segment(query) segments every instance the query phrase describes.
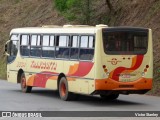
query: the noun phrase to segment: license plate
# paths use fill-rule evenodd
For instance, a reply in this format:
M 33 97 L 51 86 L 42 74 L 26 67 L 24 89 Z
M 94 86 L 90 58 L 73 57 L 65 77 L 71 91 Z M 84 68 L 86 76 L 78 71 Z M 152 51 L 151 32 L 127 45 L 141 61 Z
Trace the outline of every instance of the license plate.
M 124 74 L 123 73 L 122 78 L 130 78 L 131 77 L 130 74 Z

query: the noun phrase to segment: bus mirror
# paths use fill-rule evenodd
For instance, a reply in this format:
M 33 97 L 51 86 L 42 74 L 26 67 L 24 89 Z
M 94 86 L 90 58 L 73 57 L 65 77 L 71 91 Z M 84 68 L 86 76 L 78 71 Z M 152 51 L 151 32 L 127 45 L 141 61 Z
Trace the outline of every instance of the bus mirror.
M 7 44 L 5 44 L 5 52 L 7 52 Z
M 11 54 L 8 53 L 9 49 L 9 46 L 10 40 L 6 42 L 5 46 L 4 55 L 9 56 Z

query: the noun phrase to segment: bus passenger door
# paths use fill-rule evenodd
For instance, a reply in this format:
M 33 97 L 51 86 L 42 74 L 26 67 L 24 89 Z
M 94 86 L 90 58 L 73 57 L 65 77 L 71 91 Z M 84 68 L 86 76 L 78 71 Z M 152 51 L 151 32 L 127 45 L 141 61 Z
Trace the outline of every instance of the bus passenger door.
M 10 83 L 11 82 L 17 83 L 17 71 L 16 58 L 18 51 L 18 41 L 16 40 L 11 40 L 11 42 L 10 40 L 6 46 L 7 61 L 7 79 Z

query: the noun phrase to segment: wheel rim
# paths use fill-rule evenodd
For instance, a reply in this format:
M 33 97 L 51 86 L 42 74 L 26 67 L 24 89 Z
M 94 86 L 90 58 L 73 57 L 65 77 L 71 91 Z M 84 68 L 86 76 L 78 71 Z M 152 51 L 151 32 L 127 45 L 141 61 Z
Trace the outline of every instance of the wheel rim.
M 60 90 L 62 96 L 63 98 L 66 94 L 66 87 L 65 83 L 61 83 Z
M 22 88 L 26 88 L 26 81 L 25 77 L 22 77 L 21 81 L 23 82 L 21 82 Z

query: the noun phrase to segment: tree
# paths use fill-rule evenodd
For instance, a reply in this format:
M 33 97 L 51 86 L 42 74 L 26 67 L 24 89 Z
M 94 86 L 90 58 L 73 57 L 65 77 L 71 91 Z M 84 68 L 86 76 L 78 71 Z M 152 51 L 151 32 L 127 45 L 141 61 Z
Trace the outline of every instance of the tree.
M 65 11 L 67 8 L 67 0 L 53 0 L 56 8 L 61 12 Z
M 92 6 L 92 0 L 54 0 L 55 7 L 56 7 L 58 11 L 60 11 L 61 14 L 70 21 L 74 21 L 75 20 L 82 24 L 90 24 L 90 19 L 93 13 L 91 8 Z
M 106 4 L 110 10 L 111 12 L 113 9 L 113 7 L 110 1 L 111 0 L 106 0 Z

